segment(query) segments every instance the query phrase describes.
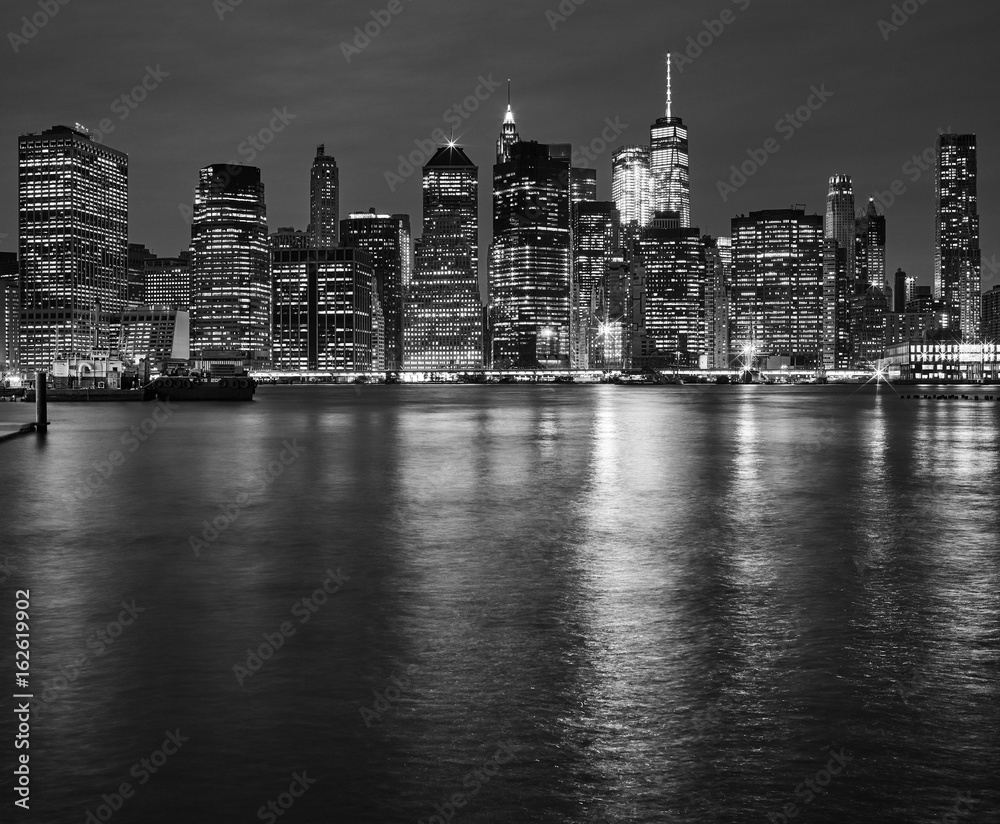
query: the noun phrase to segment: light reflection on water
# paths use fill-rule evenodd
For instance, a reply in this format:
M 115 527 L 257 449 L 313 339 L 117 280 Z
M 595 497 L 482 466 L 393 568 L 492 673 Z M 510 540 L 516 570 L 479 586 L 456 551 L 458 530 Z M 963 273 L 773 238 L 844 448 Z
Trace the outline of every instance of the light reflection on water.
M 129 802 L 121 820 L 249 820 L 303 768 L 319 780 L 282 820 L 417 821 L 458 791 L 470 794 L 454 821 L 748 821 L 798 805 L 797 821 L 935 820 L 950 809 L 956 792 L 972 792 L 985 815 L 996 815 L 998 625 L 1000 444 L 996 404 L 900 400 L 892 391 L 838 387 L 406 387 L 262 388 L 253 405 L 184 405 L 88 495 L 84 481 L 149 410 L 141 405 L 51 406 L 53 426 L 43 447 L 30 438 L 0 445 L 4 545 L 13 573 L 2 589 L 32 588 L 34 672 L 42 689 L 84 654 L 79 676 L 41 710 L 33 730 L 39 814 L 52 823 L 79 821 L 176 727 L 191 739 Z M 295 634 L 241 687 L 231 668 L 285 620 Z M 827 763 L 830 746 L 851 755 L 846 772 L 809 803 L 795 790 Z M 99 656 L 87 641 L 118 614 L 123 598 L 147 610 Z M 320 586 L 329 568 L 349 576 L 345 587 L 302 622 L 292 608 Z M 507 741 L 517 756 L 487 783 L 463 781 Z M 367 726 L 360 712 L 410 667 L 409 685 Z M 195 556 L 190 542 L 240 499 L 238 516 Z M 291 440 L 302 453 L 286 467 L 275 462 Z

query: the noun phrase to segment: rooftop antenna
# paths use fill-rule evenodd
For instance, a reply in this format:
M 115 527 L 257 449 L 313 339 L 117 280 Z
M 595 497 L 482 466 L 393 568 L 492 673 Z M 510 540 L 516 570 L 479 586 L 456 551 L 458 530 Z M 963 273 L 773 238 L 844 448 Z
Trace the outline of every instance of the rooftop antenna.
M 669 119 L 672 115 L 672 87 L 671 64 L 671 53 L 667 52 L 667 86 L 666 109 L 666 117 Z

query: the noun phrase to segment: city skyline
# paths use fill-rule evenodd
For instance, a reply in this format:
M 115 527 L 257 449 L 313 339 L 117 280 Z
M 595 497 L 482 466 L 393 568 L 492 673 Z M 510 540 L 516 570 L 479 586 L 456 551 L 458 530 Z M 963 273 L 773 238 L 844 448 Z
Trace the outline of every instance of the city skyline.
M 673 106 L 691 132 L 691 223 L 716 237 L 727 234 L 730 219 L 742 213 L 805 202 L 807 212 L 822 214 L 828 178 L 837 172 L 851 175 L 859 206 L 880 191 L 888 203 L 887 270 L 903 269 L 928 286 L 933 277 L 934 142 L 939 130 L 979 134 L 979 185 L 984 290 L 995 283 L 998 180 L 993 145 L 999 117 L 981 103 L 993 82 L 982 50 L 969 46 L 943 68 L 940 45 L 963 21 L 928 3 L 896 25 L 891 5 L 840 4 L 834 12 L 788 12 L 741 0 L 727 7 L 702 3 L 671 11 L 640 3 L 651 25 L 626 29 L 632 45 L 614 69 L 587 47 L 625 30 L 609 5 L 573 6 L 569 15 L 522 3 L 491 13 L 464 14 L 458 4 L 434 4 L 425 13 L 404 5 L 357 55 L 342 50 L 366 24 L 365 15 L 343 14 L 305 26 L 304 16 L 321 8 L 305 1 L 270 10 L 245 4 L 218 11 L 210 4 L 182 3 L 166 11 L 133 18 L 125 3 L 104 3 L 94 18 L 124 34 L 148 40 L 140 53 L 122 52 L 112 43 L 98 62 L 83 51 L 93 20 L 81 18 L 69 4 L 22 44 L 9 42 L 5 91 L 17 76 L 19 105 L 0 148 L 0 189 L 11 204 L 16 198 L 14 139 L 59 123 L 82 122 L 107 144 L 130 155 L 130 239 L 163 256 L 175 255 L 191 241 L 180 207 L 191 204 L 199 167 L 230 160 L 260 167 L 268 196 L 269 232 L 284 225 L 305 229 L 310 216 L 300 193 L 318 144 L 340 164 L 341 214 L 368 209 L 419 216 L 420 169 L 408 174 L 398 158 L 452 131 L 474 164 L 489 169 L 506 107 L 506 80 L 512 78 L 512 102 L 519 129 L 540 142 L 569 142 L 598 174 L 598 200 L 611 200 L 611 156 L 618 146 L 647 142 L 649 124 L 663 113 L 667 50 L 674 52 Z M 433 45 L 444 37 L 433 28 L 451 10 L 448 62 L 424 56 L 410 63 L 416 41 Z M 770 137 L 777 146 L 734 193 L 719 194 L 752 159 Z M 781 64 L 772 40 L 809 43 L 793 72 Z M 89 81 L 84 88 L 51 79 L 75 57 L 83 61 Z M 16 210 L 0 209 L 0 250 L 16 248 Z M 293 31 L 307 45 L 324 32 L 323 48 L 304 51 L 292 69 L 284 67 Z M 187 70 L 184 55 L 210 37 L 218 41 L 218 52 Z M 8 30 L 17 34 L 21 17 L 38 11 L 38 5 L 18 2 L 9 11 Z M 273 140 L 257 152 L 244 138 L 274 125 Z M 476 30 L 496 30 L 482 47 L 472 47 Z M 838 34 L 852 44 L 838 57 L 832 51 Z M 490 192 L 481 186 L 480 211 L 486 215 Z M 991 6 L 975 4 L 984 19 L 997 17 Z M 180 43 L 170 33 L 185 22 L 185 39 Z M 968 26 L 973 41 L 990 27 Z M 480 244 L 485 248 L 492 234 L 485 225 Z M 787 111 L 795 122 L 776 126 Z

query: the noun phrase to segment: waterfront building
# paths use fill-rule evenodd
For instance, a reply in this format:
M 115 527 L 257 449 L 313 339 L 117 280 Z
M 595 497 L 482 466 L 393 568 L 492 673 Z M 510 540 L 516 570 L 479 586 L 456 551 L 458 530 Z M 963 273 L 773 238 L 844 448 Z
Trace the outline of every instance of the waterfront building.
M 479 286 L 478 170 L 463 149 L 453 143 L 440 148 L 423 168 L 423 201 L 422 236 L 416 244 L 413 276 L 405 295 L 403 337 L 403 365 L 405 370 L 416 371 L 481 368 L 483 364 L 483 312 Z
M 874 284 L 851 298 L 851 311 L 852 367 L 871 369 L 882 356 L 888 340 L 888 317 L 890 313 L 890 301 L 883 288 Z
M 370 212 L 352 213 L 341 222 L 340 236 L 343 245 L 364 250 L 369 254 L 374 276 L 375 302 L 381 309 L 384 323 L 378 333 L 383 337 L 383 350 L 376 349 L 375 359 L 384 363 L 384 368 L 389 371 L 399 371 L 403 361 L 403 287 L 411 278 L 412 256 L 412 243 L 409 214 L 376 214 L 374 208 Z
M 860 294 L 871 286 L 884 290 L 890 289 L 892 285 L 887 281 L 886 264 L 886 225 L 885 216 L 880 214 L 873 198 L 869 202 L 864 212 L 860 213 L 855 222 L 855 271 L 856 279 L 855 294 Z
M 18 323 L 20 304 L 18 262 L 16 253 L 8 252 L 0 252 L 0 384 L 19 371 L 18 340 Z
M 619 215 L 614 203 L 584 201 L 573 204 L 572 236 L 573 248 L 573 289 L 575 317 L 574 327 L 578 336 L 578 352 L 576 362 L 579 368 L 588 368 L 598 337 L 601 333 L 601 320 L 597 312 L 604 280 L 611 262 L 617 258 L 619 244 Z
M 785 365 L 800 368 L 817 368 L 823 361 L 824 291 L 823 216 L 806 214 L 802 208 L 757 211 L 732 219 L 732 252 L 733 280 L 731 310 L 734 354 L 743 352 L 770 369 Z
M 493 328 L 493 363 L 499 366 L 529 368 L 544 366 L 553 368 L 573 366 L 572 348 L 573 322 L 571 308 L 570 145 L 519 141 L 510 147 L 508 160 L 499 159 L 494 168 L 493 205 L 493 239 L 490 249 L 488 273 L 490 301 L 497 306 Z
M 705 309 L 705 292 L 708 270 L 705 245 L 697 228 L 683 227 L 678 211 L 656 213 L 650 226 L 643 230 L 635 248 L 637 265 L 641 268 L 643 296 L 641 326 L 655 349 L 647 352 L 640 365 L 655 368 L 697 368 L 703 365 L 702 358 L 707 355 L 707 343 Z
M 886 338 L 886 346 L 898 343 L 914 340 L 919 340 L 935 335 L 941 331 L 938 314 L 932 311 L 918 312 L 903 311 L 905 312 L 890 312 L 887 317 Z
M 830 177 L 828 191 L 824 224 L 823 269 L 823 302 L 824 306 L 823 363 L 827 369 L 842 369 L 850 367 L 853 362 L 850 313 L 853 297 L 857 291 L 855 272 L 856 244 L 856 224 L 853 187 L 849 175 L 837 174 Z
M 891 377 L 923 383 L 929 382 L 974 383 L 984 381 L 995 382 L 1000 380 L 1000 344 L 993 342 L 964 342 L 956 338 L 955 332 L 942 332 L 937 339 L 929 336 L 919 340 L 910 340 L 889 345 L 878 365 Z
M 367 372 L 373 369 L 373 273 L 368 252 L 352 248 L 276 248 L 272 250 L 273 304 L 273 331 L 272 356 L 274 368 L 291 371 Z
M 191 253 L 191 343 L 193 354 L 203 360 L 217 357 L 208 353 L 240 352 L 240 358 L 222 359 L 249 361 L 254 368 L 264 368 L 270 356 L 271 318 L 271 282 L 264 191 L 259 169 L 246 166 L 217 164 L 202 168 L 194 202 Z
M 21 269 L 19 324 L 20 365 L 23 371 L 48 370 L 57 353 L 69 357 L 86 355 L 95 346 L 107 346 L 109 341 L 99 335 L 107 329 L 107 319 L 125 307 L 128 291 L 128 155 L 98 142 L 82 127 L 55 126 L 39 134 L 21 135 L 18 142 L 18 203 L 19 257 Z
M 978 207 L 977 202 L 977 148 L 976 135 L 943 133 L 937 137 L 935 196 L 936 201 L 934 297 L 943 302 L 949 313 L 949 328 L 957 329 L 966 342 L 978 340 L 981 317 L 981 262 Z
M 308 232 L 311 238 L 310 245 L 316 248 L 332 248 L 337 246 L 339 222 L 339 172 L 335 157 L 325 154 L 325 145 L 319 145 L 311 168 L 310 179 L 310 221 Z
M 187 361 L 190 357 L 190 323 L 189 312 L 185 309 L 143 306 L 127 309 L 111 322 L 112 335 L 118 343 L 117 350 L 126 365 L 135 365 L 146 359 L 151 368 L 159 370 L 169 361 Z
M 1000 284 L 982 295 L 982 314 L 981 335 L 983 342 L 1000 342 Z
M 730 365 L 729 327 L 730 323 L 729 311 L 732 259 L 731 237 L 722 237 L 714 239 L 707 236 L 703 238 L 706 258 L 705 311 L 707 369 L 727 369 Z

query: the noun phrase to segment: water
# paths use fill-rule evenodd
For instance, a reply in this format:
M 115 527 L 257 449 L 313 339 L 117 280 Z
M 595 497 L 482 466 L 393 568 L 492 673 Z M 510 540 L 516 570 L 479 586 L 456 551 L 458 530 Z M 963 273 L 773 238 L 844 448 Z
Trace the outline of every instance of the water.
M 31 814 L 17 819 L 57 824 L 98 820 L 146 822 L 564 822 L 939 821 L 969 798 L 969 822 L 999 821 L 1000 631 L 1000 402 L 901 400 L 890 390 L 852 387 L 344 386 L 261 388 L 252 405 L 179 404 L 156 415 L 151 404 L 50 405 L 50 434 L 0 444 L 5 671 L 11 679 L 14 592 L 31 590 L 31 682 L 37 701 L 31 731 Z M 2 798 L 9 804 L 13 724 L 4 711 Z M 28 405 L 2 404 L 0 422 L 31 418 Z M 168 731 L 186 740 L 161 752 Z

